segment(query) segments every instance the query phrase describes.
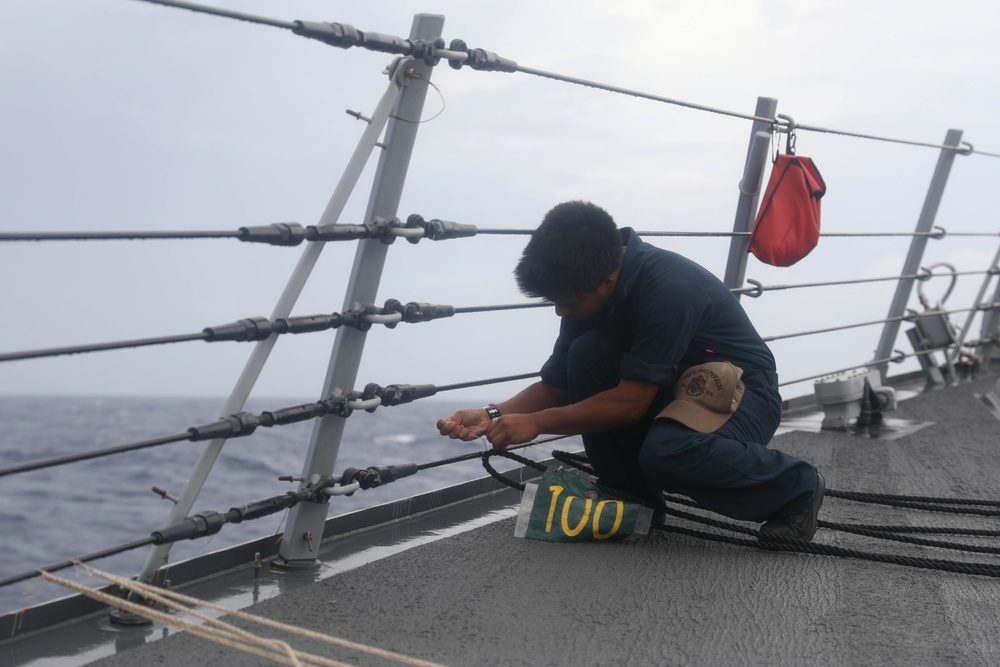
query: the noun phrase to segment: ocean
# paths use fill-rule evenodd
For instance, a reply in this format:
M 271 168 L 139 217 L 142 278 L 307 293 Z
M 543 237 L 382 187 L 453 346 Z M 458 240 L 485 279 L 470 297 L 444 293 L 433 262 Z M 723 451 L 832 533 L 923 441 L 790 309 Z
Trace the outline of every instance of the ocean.
M 205 442 L 182 442 L 0 478 L 0 530 L 4 556 L 0 561 L 0 578 L 143 538 L 163 525 L 171 509 L 171 503 L 150 491 L 155 486 L 179 496 Z M 124 397 L 28 397 L 0 396 L 0 467 L 177 434 L 218 419 L 225 399 Z M 463 442 L 441 437 L 434 426 L 436 419 L 473 405 L 434 398 L 369 412 L 356 411 L 349 417 L 334 474 L 350 467 L 433 462 L 484 449 L 482 441 Z M 312 421 L 256 430 L 252 435 L 228 441 L 192 511 L 220 511 L 291 490 L 296 486 L 276 479 L 283 475 L 300 475 L 312 428 Z M 331 498 L 330 517 L 487 475 L 479 459 L 429 469 L 379 488 Z M 214 536 L 174 544 L 170 558 L 172 563 L 283 530 L 284 512 L 255 521 L 225 526 Z M 35 579 L 0 589 L 0 614 L 65 595 L 64 589 Z M 98 568 L 132 576 L 142 567 L 150 546 L 93 562 Z M 306 403 L 311 399 L 249 401 L 245 409 L 253 413 Z M 541 459 L 553 446 L 544 452 L 524 455 Z M 573 447 L 570 439 L 559 446 Z

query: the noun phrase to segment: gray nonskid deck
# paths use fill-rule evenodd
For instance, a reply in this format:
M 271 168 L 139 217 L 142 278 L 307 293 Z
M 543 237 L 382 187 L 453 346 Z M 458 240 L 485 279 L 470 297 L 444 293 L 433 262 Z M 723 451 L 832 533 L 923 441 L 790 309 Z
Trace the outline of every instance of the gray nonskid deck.
M 1000 663 L 1000 581 L 988 577 L 952 574 L 843 558 L 767 552 L 660 532 L 634 543 L 554 544 L 514 538 L 512 518 L 383 559 L 257 604 L 246 611 L 343 638 L 450 665 L 717 665 L 721 664 L 816 665 L 987 665 Z M 926 427 L 892 441 L 836 434 L 796 432 L 779 435 L 771 445 L 812 461 L 824 472 L 830 489 L 936 496 L 997 497 L 999 421 L 976 396 L 992 389 L 996 376 L 908 399 L 889 417 L 933 422 Z M 181 633 L 96 662 L 103 667 L 148 664 L 241 666 L 273 663 Z M 937 524 L 995 527 L 996 519 L 960 517 L 875 506 L 829 498 L 820 518 L 839 522 Z M 892 543 L 821 529 L 815 542 L 897 554 L 988 562 L 991 556 L 965 554 Z M 394 663 L 266 630 L 301 649 L 352 663 L 375 665 Z

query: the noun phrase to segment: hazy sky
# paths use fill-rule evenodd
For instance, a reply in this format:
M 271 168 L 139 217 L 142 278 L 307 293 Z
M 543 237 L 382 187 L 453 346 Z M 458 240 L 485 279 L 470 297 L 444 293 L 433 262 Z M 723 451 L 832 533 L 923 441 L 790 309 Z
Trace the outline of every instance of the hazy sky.
M 386 86 L 387 54 L 334 48 L 281 30 L 127 0 L 8 0 L 0 5 L 0 231 L 225 230 L 280 221 L 316 224 L 363 129 L 344 109 L 370 114 Z M 1000 153 L 998 5 L 994 2 L 858 1 L 504 2 L 232 1 L 207 3 L 285 20 L 333 21 L 406 37 L 416 12 L 445 14 L 444 39 L 460 38 L 528 66 L 749 114 L 759 95 L 778 98 L 778 111 L 815 126 L 936 143 L 955 127 L 978 149 Z M 750 122 L 612 94 L 524 75 L 454 70 L 442 64 L 435 72 L 399 217 L 414 213 L 487 227 L 532 228 L 550 206 L 567 199 L 592 199 L 635 230 L 731 231 Z M 0 244 L 4 323 L 0 352 L 189 333 L 249 316 L 269 316 L 304 248 L 257 247 L 230 240 Z M 549 310 L 509 315 L 465 315 L 435 323 L 371 329 L 358 382 L 447 384 L 536 370 L 548 355 L 558 322 Z M 0 364 L 0 394 L 229 395 L 252 344 L 191 342 L 163 347 Z M 822 210 L 824 231 L 913 231 L 939 152 L 934 150 L 802 131 L 797 152 L 815 159 L 829 187 Z M 378 303 L 388 298 L 465 306 L 521 302 L 510 274 L 525 237 L 472 239 L 391 246 Z M 762 335 L 768 336 L 885 317 L 892 285 L 775 292 L 744 302 Z M 814 254 L 787 270 L 750 261 L 747 276 L 770 285 L 893 275 L 901 269 L 909 240 L 824 238 Z M 995 201 L 1000 158 L 958 156 L 937 222 L 951 231 L 997 231 Z M 334 332 L 280 339 L 254 394 L 260 397 L 318 397 Z M 794 379 L 871 359 L 881 329 L 869 326 L 844 335 L 797 338 L 773 344 L 783 379 Z M 329 244 L 292 315 L 339 312 L 357 243 Z M 997 248 L 995 239 L 953 237 L 930 244 L 926 262 L 951 261 L 966 271 L 985 271 Z M 722 274 L 728 247 L 726 239 L 659 239 L 657 244 L 679 250 Z M 373 169 L 369 169 L 340 222 L 361 224 Z M 983 277 L 963 277 L 948 306 L 967 308 Z M 473 392 L 500 400 L 518 387 L 509 385 Z M 947 281 L 934 281 L 927 292 L 938 300 Z M 789 389 L 793 395 L 812 391 L 804 382 Z

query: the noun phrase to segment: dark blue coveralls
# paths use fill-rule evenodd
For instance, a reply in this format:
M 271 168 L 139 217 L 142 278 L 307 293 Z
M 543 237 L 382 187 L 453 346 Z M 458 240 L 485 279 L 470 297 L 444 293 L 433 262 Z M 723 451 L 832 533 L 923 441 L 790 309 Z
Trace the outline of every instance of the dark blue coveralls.
M 553 352 L 540 371 L 543 382 L 567 391 L 572 403 L 616 386 L 622 378 L 659 385 L 660 391 L 641 422 L 582 436 L 588 457 L 603 483 L 644 496 L 657 506 L 662 502 L 659 490 L 684 494 L 708 509 L 737 520 L 759 521 L 792 516 L 810 507 L 817 488 L 817 472 L 810 463 L 766 447 L 781 420 L 781 399 L 777 387 L 774 357 L 729 289 L 709 271 L 681 255 L 646 244 L 629 227 L 620 230 L 626 248 L 615 291 L 600 311 L 583 321 L 563 320 Z M 675 382 L 688 367 L 712 361 L 728 361 L 742 369 L 745 392 L 736 413 L 715 433 L 699 433 L 672 419 L 655 419 L 672 396 Z

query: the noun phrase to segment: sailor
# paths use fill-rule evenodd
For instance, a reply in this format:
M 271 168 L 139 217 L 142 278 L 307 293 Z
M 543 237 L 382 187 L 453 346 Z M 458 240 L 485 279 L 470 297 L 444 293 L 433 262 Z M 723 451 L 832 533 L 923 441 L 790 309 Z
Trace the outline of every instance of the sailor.
M 619 229 L 607 211 L 589 202 L 569 201 L 550 209 L 526 246 L 514 274 L 523 294 L 552 301 L 562 324 L 553 351 L 541 369 L 540 380 L 505 401 L 482 408 L 462 410 L 436 422 L 440 434 L 468 441 L 484 435 L 497 449 L 532 441 L 542 433 L 582 435 L 586 453 L 602 483 L 642 497 L 655 509 L 663 510 L 663 491 L 687 495 L 704 508 L 734 519 L 764 523 L 759 530 L 767 536 L 812 540 L 825 488 L 823 476 L 808 462 L 767 447 L 781 420 L 781 405 L 774 357 L 729 289 L 709 271 L 679 254 L 644 243 L 631 228 Z

